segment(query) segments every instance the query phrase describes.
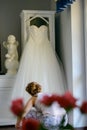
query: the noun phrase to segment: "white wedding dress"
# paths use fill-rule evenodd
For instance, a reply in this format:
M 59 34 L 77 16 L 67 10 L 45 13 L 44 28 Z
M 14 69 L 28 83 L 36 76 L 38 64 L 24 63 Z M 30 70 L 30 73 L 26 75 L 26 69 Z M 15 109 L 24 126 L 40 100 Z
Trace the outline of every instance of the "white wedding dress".
M 12 98 L 13 99 L 21 97 L 23 97 L 25 102 L 27 99 L 28 101 L 29 95 L 25 90 L 25 86 L 26 88 L 27 84 L 33 81 L 38 82 L 41 86 L 42 84 L 42 92 L 57 93 L 61 94 L 65 92 L 65 89 L 66 85 L 63 71 L 62 66 L 59 61 L 57 57 L 56 58 L 55 50 L 53 50 L 52 46 L 49 39 L 48 38 L 48 27 L 44 25 L 42 25 L 39 27 L 32 25 L 33 26 L 29 26 L 29 36 L 23 52 L 22 55 L 19 68 L 16 79 L 13 89 Z

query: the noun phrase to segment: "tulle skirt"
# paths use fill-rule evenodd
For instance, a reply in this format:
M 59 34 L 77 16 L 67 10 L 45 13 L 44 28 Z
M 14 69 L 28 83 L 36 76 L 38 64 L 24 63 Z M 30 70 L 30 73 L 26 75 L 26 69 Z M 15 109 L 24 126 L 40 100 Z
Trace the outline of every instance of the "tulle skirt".
M 55 51 L 52 47 L 52 46 L 48 40 L 43 41 L 43 43 L 41 44 L 36 44 L 33 40 L 29 40 L 26 44 L 26 45 L 22 54 L 22 55 L 18 72 L 17 73 L 16 80 L 13 88 L 12 99 L 18 98 L 20 97 L 24 98 L 24 102 L 25 101 L 29 98 L 29 94 L 25 91 L 25 86 L 26 88 L 27 84 L 33 81 L 38 82 L 41 86 L 42 84 L 42 92 L 56 93 L 61 94 L 65 92 L 66 87 L 66 83 L 64 73 L 61 62 L 59 60 L 55 53 Z

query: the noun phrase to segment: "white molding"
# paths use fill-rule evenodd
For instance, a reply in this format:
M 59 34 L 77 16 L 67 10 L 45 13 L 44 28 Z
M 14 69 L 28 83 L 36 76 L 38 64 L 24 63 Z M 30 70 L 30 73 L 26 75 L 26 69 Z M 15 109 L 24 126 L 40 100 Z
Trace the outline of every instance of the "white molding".
M 15 118 L 11 112 L 10 110 L 10 106 L 11 96 L 13 88 L 13 83 L 14 85 L 16 75 L 14 76 L 0 75 L 0 126 L 7 125 L 11 125 L 15 123 Z

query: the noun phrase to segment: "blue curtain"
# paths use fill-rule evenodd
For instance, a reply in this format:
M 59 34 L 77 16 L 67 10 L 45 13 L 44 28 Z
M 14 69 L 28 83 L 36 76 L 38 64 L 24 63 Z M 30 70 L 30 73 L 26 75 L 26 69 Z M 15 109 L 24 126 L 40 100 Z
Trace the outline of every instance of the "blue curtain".
M 76 1 L 74 0 L 57 0 L 56 3 L 56 12 L 60 12 L 64 10 L 66 8 L 72 4 L 74 4 L 72 3 Z

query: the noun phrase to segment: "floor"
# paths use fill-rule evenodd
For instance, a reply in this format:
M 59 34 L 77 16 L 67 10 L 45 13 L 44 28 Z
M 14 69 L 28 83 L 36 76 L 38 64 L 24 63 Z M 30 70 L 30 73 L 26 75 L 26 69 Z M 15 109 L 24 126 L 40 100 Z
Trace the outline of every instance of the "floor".
M 0 130 L 16 130 L 15 127 L 16 126 L 0 126 Z
M 14 126 L 2 126 L 1 125 L 0 130 L 16 130 Z M 87 130 L 87 127 L 83 128 L 74 129 L 77 130 Z

